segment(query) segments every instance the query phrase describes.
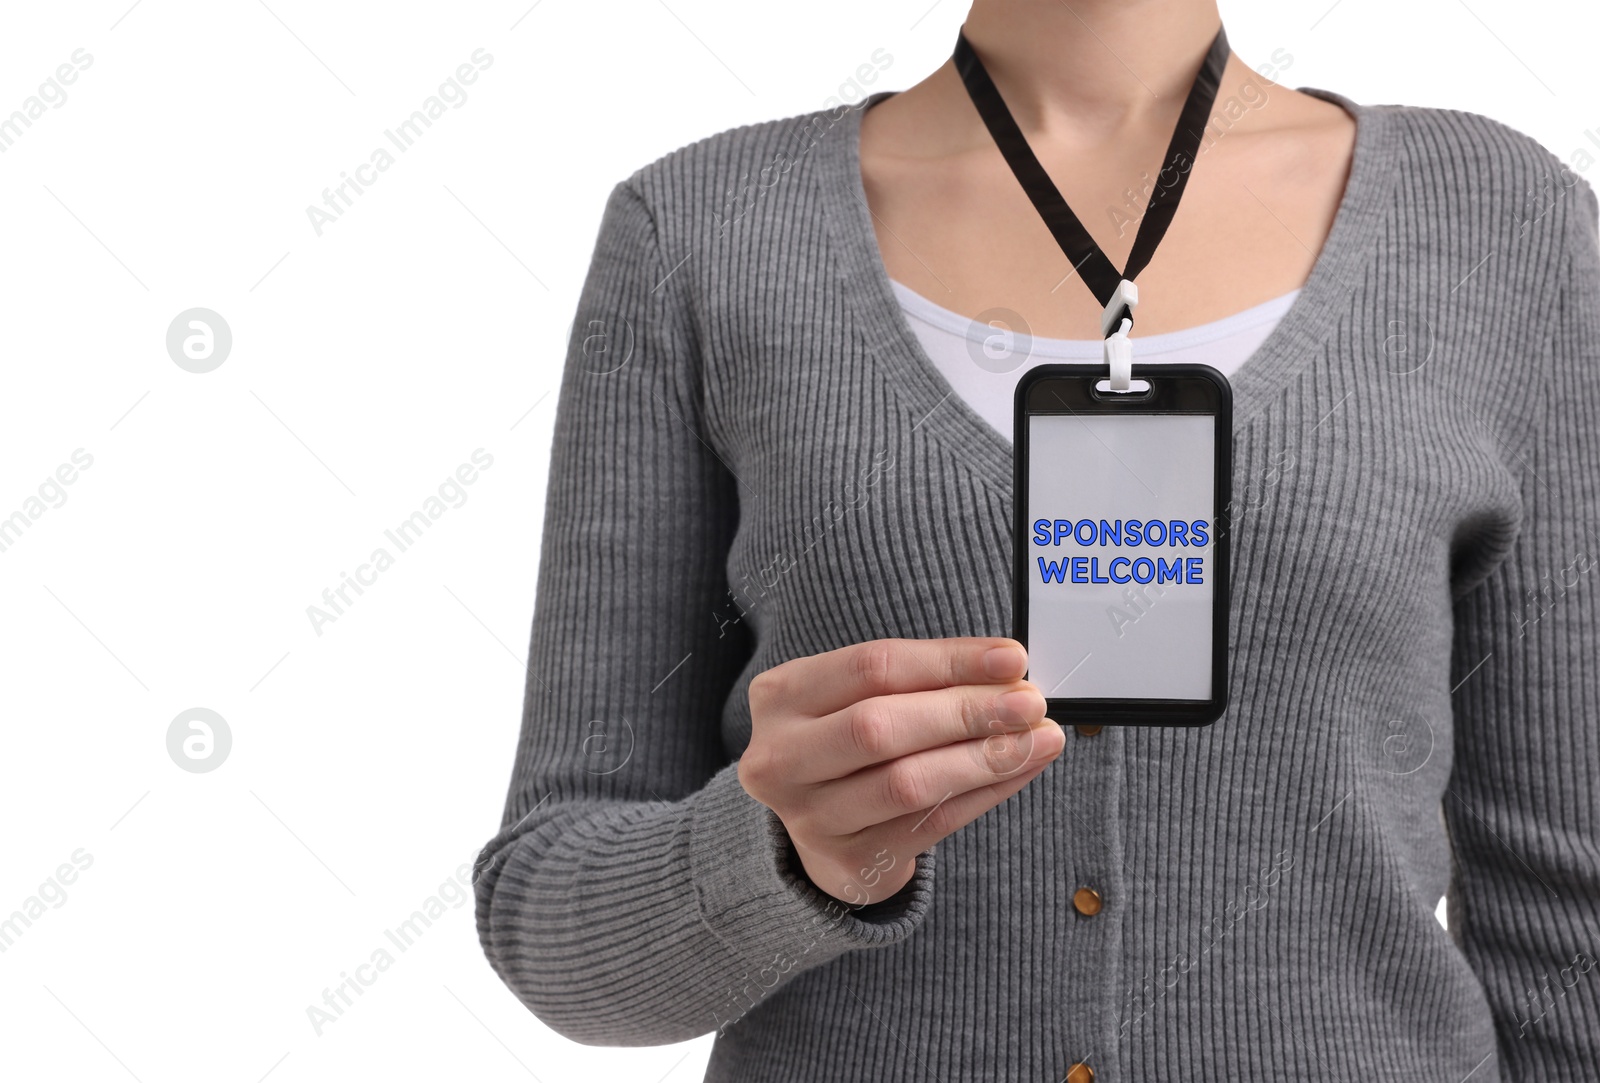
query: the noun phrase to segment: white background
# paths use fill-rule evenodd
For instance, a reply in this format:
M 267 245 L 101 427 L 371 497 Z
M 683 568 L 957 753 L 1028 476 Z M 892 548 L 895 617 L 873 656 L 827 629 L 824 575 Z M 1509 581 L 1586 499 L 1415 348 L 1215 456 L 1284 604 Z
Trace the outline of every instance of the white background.
M 474 855 L 498 825 L 518 728 L 557 375 L 603 201 L 615 182 L 663 152 L 730 126 L 817 109 L 880 47 L 894 60 L 875 90 L 912 84 L 946 57 L 965 9 L 960 0 L 762 4 L 669 0 L 329 4 L 298 0 L 149 0 L 26 5 L 6 0 L 0 15 L 0 117 L 16 108 L 80 47 L 93 65 L 1 155 L 4 390 L 0 395 L 0 518 L 15 512 L 80 447 L 94 462 L 0 559 L 5 722 L 0 764 L 0 921 L 82 849 L 93 863 L 0 957 L 0 1069 L 7 1077 L 160 1081 L 393 1079 L 698 1080 L 710 1040 L 647 1050 L 588 1049 L 554 1037 L 512 997 L 482 960 L 466 895 L 319 1037 L 305 1012 Z M 1294 59 L 1282 82 L 1336 89 L 1362 102 L 1442 105 L 1486 113 L 1534 135 L 1566 160 L 1600 122 L 1594 78 L 1600 19 L 1590 4 L 1262 0 L 1223 7 L 1232 46 L 1254 66 L 1282 46 Z M 494 457 L 468 494 L 319 637 L 305 612 L 479 447 Z M 305 213 L 479 47 L 494 60 L 452 110 L 319 237 Z M 165 330 L 180 311 L 213 308 L 232 327 L 233 351 L 214 373 L 191 375 L 167 357 Z M 226 718 L 234 747 L 214 773 L 180 771 L 166 751 L 167 726 L 197 705 Z

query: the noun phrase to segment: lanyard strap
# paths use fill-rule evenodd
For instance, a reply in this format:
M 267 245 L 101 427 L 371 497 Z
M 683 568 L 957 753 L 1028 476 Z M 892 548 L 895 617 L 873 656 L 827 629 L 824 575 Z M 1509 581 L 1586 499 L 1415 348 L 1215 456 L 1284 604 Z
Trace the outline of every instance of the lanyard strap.
M 1119 273 L 1081 223 L 1037 159 L 989 75 L 964 34 L 959 32 L 953 59 L 969 95 L 1008 164 L 1065 254 L 1102 305 L 1110 305 L 1122 280 L 1131 280 L 1148 264 L 1174 215 L 1203 136 L 1230 51 L 1224 30 L 1220 27 L 1190 90 L 1134 240 L 1125 272 Z M 1114 318 L 1108 316 L 1105 326 L 1115 328 L 1133 316 L 1130 305 L 1123 303 Z

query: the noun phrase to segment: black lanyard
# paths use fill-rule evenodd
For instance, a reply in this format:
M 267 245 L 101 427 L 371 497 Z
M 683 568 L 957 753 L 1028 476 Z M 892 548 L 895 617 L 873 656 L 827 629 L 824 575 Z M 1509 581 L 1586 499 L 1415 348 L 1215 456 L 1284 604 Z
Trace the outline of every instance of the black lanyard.
M 1069 260 L 1101 303 L 1109 306 L 1121 280 L 1131 280 L 1148 264 L 1175 213 L 1204 133 L 1230 51 L 1224 30 L 1219 28 L 1186 100 L 1133 244 L 1126 270 L 1119 273 L 1081 223 L 1037 159 L 983 65 L 963 33 L 959 33 L 953 59 L 969 95 L 1011 169 Z M 1132 321 L 1131 309 L 1124 303 L 1120 312 L 1105 325 L 1114 330 L 1124 318 Z

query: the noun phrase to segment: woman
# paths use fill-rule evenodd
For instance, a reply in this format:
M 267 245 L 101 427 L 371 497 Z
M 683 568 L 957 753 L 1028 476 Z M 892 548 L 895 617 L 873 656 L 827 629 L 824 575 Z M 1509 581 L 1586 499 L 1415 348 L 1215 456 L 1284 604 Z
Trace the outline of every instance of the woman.
M 708 1080 L 1580 1079 L 1600 1061 L 1600 805 L 1590 776 L 1600 758 L 1596 538 L 1600 496 L 1600 254 L 1595 193 L 1530 139 L 1473 113 L 1353 103 L 1274 84 L 1231 56 L 1178 212 L 1140 284 L 1134 359 L 1202 360 L 1230 373 L 1235 401 L 1231 704 L 1207 729 L 1062 727 L 1050 719 L 1010 630 L 1011 457 L 1007 391 L 1030 362 L 1100 359 L 1099 301 L 1082 286 L 1007 166 L 951 63 L 909 90 L 843 109 L 721 133 L 652 163 L 616 188 L 607 207 L 561 388 L 523 728 L 503 828 L 484 849 L 476 879 L 480 938 L 498 974 L 547 1025 L 582 1043 L 653 1045 L 717 1031 Z M 1211 0 L 975 2 L 963 32 L 1061 193 L 1118 267 L 1127 256 L 1156 167 L 1221 20 Z M 993 350 L 995 310 L 1024 346 Z M 1433 916 L 1448 887 L 1448 934 Z

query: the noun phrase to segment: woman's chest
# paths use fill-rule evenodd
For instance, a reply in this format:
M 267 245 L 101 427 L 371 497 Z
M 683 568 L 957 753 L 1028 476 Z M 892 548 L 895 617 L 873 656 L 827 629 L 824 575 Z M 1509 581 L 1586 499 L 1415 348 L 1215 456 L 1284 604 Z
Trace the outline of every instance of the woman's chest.
M 767 370 L 760 394 L 752 396 L 730 463 L 746 484 L 740 527 L 727 561 L 733 601 L 756 630 L 780 637 L 784 657 L 883 636 L 1010 635 L 1012 546 L 1011 451 L 1000 441 L 975 441 L 954 416 L 962 408 L 948 401 L 925 415 L 907 405 L 880 359 L 850 348 L 848 358 Z M 1232 497 L 1216 518 L 1232 539 L 1234 590 L 1273 619 L 1342 623 L 1360 631 L 1363 650 L 1404 652 L 1416 629 L 1445 620 L 1467 536 L 1510 538 L 1518 512 L 1516 481 L 1506 470 L 1502 443 L 1464 402 L 1439 382 L 1384 383 L 1367 370 L 1386 361 L 1376 340 L 1371 353 L 1319 359 L 1290 382 L 1274 403 L 1234 426 Z M 1237 379 L 1252 380 L 1250 367 L 1272 362 L 1260 357 L 1247 363 Z

